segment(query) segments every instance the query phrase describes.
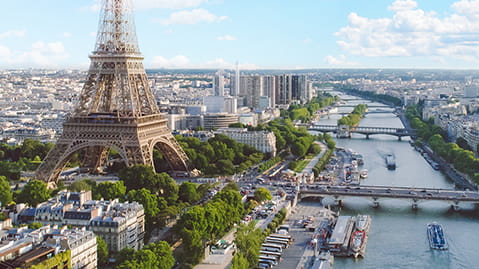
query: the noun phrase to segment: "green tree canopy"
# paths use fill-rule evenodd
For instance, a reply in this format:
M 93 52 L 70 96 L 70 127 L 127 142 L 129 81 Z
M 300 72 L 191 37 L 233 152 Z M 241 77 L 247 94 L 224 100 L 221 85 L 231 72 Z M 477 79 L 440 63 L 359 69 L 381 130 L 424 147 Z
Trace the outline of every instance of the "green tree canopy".
M 8 181 L 5 176 L 0 176 L 0 201 L 2 206 L 5 206 L 12 202 L 12 193 L 9 182 Z
M 41 222 L 33 222 L 29 224 L 28 223 L 28 228 L 31 229 L 36 230 L 44 226 L 43 225 Z
M 108 250 L 106 242 L 100 236 L 96 236 L 97 244 L 97 259 L 98 263 L 102 265 L 107 263 L 108 261 Z
M 129 201 L 135 201 L 143 205 L 144 210 L 145 214 L 147 220 L 152 218 L 156 216 L 160 211 L 160 209 L 158 206 L 158 199 L 159 197 L 153 194 L 148 190 L 144 188 L 143 188 L 139 190 L 133 190 L 129 191 L 127 196 Z
M 22 191 L 18 194 L 17 199 L 17 203 L 25 203 L 33 207 L 35 207 L 40 203 L 44 202 L 50 198 L 50 193 L 45 182 L 38 180 L 30 180 L 25 186 Z
M 88 179 L 83 179 L 85 180 L 81 180 L 73 182 L 68 188 L 69 190 L 73 192 L 88 191 L 93 189 L 92 186 L 92 182 L 96 187 L 96 182 L 93 181 Z
M 194 203 L 195 202 L 199 199 L 199 194 L 198 196 L 196 184 L 189 182 L 184 182 L 180 185 L 178 195 L 179 195 L 179 199 L 190 204 Z
M 126 188 L 123 182 L 124 181 L 118 181 L 113 183 L 111 182 L 103 182 L 97 185 L 96 189 L 95 187 L 94 199 L 100 199 L 102 198 L 106 200 L 120 199 L 124 199 L 126 192 Z
M 272 198 L 272 196 L 269 190 L 263 187 L 259 188 L 254 192 L 254 199 L 258 202 L 260 203 L 267 200 L 271 200 Z

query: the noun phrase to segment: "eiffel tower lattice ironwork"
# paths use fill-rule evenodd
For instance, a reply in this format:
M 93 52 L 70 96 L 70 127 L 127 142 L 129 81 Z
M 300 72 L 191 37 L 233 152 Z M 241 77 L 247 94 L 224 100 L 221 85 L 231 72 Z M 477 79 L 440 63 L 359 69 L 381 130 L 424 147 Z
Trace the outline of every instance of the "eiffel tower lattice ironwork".
M 36 178 L 55 184 L 62 170 L 73 154 L 81 150 L 86 150 L 84 166 L 94 171 L 105 164 L 109 149 L 115 150 L 125 162 L 127 166 L 138 164 L 153 165 L 153 148 L 159 148 L 172 170 L 181 171 L 191 171 L 188 158 L 171 133 L 167 126 L 167 120 L 160 112 L 148 82 L 142 62 L 143 58 L 139 51 L 132 9 L 131 0 L 103 0 L 95 49 L 90 56 L 91 63 L 86 80 L 77 105 L 71 116 L 63 123 L 63 132 L 56 144 L 36 171 Z

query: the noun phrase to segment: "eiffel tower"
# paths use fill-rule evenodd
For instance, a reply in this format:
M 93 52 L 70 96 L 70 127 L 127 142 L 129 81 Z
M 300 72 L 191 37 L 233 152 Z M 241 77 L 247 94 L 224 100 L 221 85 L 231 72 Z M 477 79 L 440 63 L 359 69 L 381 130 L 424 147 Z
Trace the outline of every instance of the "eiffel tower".
M 167 120 L 160 112 L 150 88 L 142 62 L 143 58 L 139 51 L 132 9 L 131 0 L 103 0 L 95 48 L 90 56 L 91 62 L 86 80 L 80 96 L 79 101 L 71 115 L 63 124 L 63 133 L 37 170 L 35 177 L 50 184 L 56 184 L 60 173 L 73 154 L 81 150 L 85 153 L 83 166 L 91 172 L 97 170 L 106 163 L 109 149 L 116 150 L 127 166 L 142 164 L 154 166 L 152 154 L 155 147 L 160 150 L 172 170 L 190 172 L 190 167 L 188 158 L 171 133 L 167 126 Z

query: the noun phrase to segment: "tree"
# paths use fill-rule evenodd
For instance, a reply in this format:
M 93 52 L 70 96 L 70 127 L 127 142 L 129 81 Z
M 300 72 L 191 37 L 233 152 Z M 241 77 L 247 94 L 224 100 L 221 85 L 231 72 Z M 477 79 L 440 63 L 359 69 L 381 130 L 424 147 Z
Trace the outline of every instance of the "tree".
M 9 182 L 7 180 L 5 176 L 0 176 L 0 201 L 2 206 L 5 206 L 11 203 L 12 199 L 12 193 Z
M 71 184 L 68 188 L 70 191 L 75 192 L 87 191 L 92 190 L 92 186 L 90 182 L 93 182 L 96 186 L 96 184 L 94 181 L 86 179 L 83 180 L 77 181 L 76 181 Z
M 38 180 L 30 180 L 25 186 L 23 190 L 18 194 L 18 203 L 25 203 L 33 207 L 35 207 L 40 203 L 44 202 L 50 198 L 50 193 L 45 182 Z
M 124 248 L 114 255 L 116 262 L 116 266 L 114 267 L 118 267 L 118 265 L 123 263 L 125 261 L 134 259 L 133 258 L 133 256 L 135 252 L 135 250 L 131 248 L 125 247 L 127 248 Z
M 178 195 L 179 195 L 179 199 L 183 201 L 191 204 L 197 201 L 199 198 L 196 187 L 196 184 L 189 182 L 184 182 L 180 185 Z
M 291 151 L 295 156 L 300 157 L 304 156 L 306 153 L 308 148 L 300 141 L 298 140 L 299 141 L 295 141 L 291 146 Z
M 176 182 L 166 173 L 160 173 L 155 175 L 155 180 L 156 187 L 152 189 L 157 190 L 151 193 L 155 193 L 165 198 L 169 205 L 171 205 L 175 204 L 178 199 L 178 194 L 179 188 Z
M 143 188 L 139 190 L 133 190 L 129 191 L 127 196 L 129 201 L 135 201 L 143 205 L 144 211 L 147 221 L 152 219 L 154 217 L 160 212 L 160 208 L 158 206 L 158 197 L 150 192 L 150 191 L 144 188 Z
M 148 187 L 150 187 L 150 182 L 154 181 L 155 173 L 151 166 L 141 165 L 136 165 L 131 167 L 127 167 L 123 169 L 119 172 L 119 177 L 124 183 L 128 191 L 136 189 L 146 188 L 152 190 Z
M 124 181 L 118 181 L 114 183 L 110 182 L 104 182 L 97 185 L 94 195 L 95 199 L 100 199 L 102 198 L 106 200 L 112 200 L 117 198 L 122 199 L 124 198 L 126 192 L 126 188 L 123 182 Z
M 308 148 L 308 153 L 311 153 L 315 155 L 319 154 L 321 152 L 321 148 L 320 145 L 316 144 L 317 143 L 312 143 L 309 149 Z
M 96 236 L 97 244 L 97 260 L 99 264 L 106 264 L 108 261 L 108 250 L 106 242 L 104 241 L 102 237 L 98 236 Z
M 135 252 L 133 255 L 132 259 L 128 260 L 126 260 L 117 267 L 119 269 L 131 269 L 158 268 L 158 260 L 155 254 L 151 250 L 143 249 L 145 250 L 140 250 Z
M 248 260 L 240 253 L 238 252 L 233 256 L 231 269 L 243 269 L 251 267 L 249 265 L 249 264 Z
M 218 174 L 225 175 L 233 175 L 235 172 L 235 168 L 233 164 L 230 160 L 218 160 L 217 164 L 218 170 Z
M 258 202 L 260 203 L 267 200 L 271 200 L 272 198 L 271 194 L 269 190 L 263 187 L 259 188 L 254 192 L 254 199 Z
M 29 224 L 28 223 L 28 228 L 31 229 L 36 230 L 44 226 L 43 225 L 41 222 L 33 222 Z
M 145 248 L 146 250 L 150 250 L 151 251 L 156 255 L 157 259 L 157 267 L 154 268 L 163 269 L 169 269 L 173 267 L 175 262 L 175 260 L 169 244 L 165 241 L 158 241 L 160 242 L 148 244 Z
M 227 126 L 230 128 L 245 128 L 245 127 L 242 123 L 238 122 L 236 123 L 232 123 Z
M 263 241 L 262 231 L 259 229 L 255 229 L 255 222 L 251 222 L 247 225 L 240 225 L 237 230 L 235 235 L 235 239 L 234 241 L 236 245 L 238 251 L 248 262 L 250 268 L 254 267 L 257 263 L 259 257 L 260 247 Z

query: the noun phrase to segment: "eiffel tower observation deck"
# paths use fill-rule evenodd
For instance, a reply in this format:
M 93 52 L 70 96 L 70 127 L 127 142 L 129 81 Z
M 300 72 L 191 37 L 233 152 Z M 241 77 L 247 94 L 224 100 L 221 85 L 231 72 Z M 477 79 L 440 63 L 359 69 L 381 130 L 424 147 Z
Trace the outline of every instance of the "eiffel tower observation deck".
M 77 104 L 71 115 L 63 124 L 63 132 L 56 144 L 36 171 L 36 178 L 47 182 L 51 185 L 56 183 L 61 172 L 74 153 L 79 152 L 83 158 L 82 169 L 92 173 L 100 171 L 107 161 L 109 149 L 115 150 L 127 166 L 142 164 L 153 166 L 153 148 L 159 149 L 168 163 L 171 170 L 190 172 L 190 166 L 188 158 L 171 133 L 167 126 L 167 119 L 161 114 L 149 85 L 145 70 L 142 63 L 143 58 L 139 50 L 133 16 L 131 0 L 102 0 L 102 6 L 96 42 L 94 50 L 90 56 L 91 62 L 86 80 Z

